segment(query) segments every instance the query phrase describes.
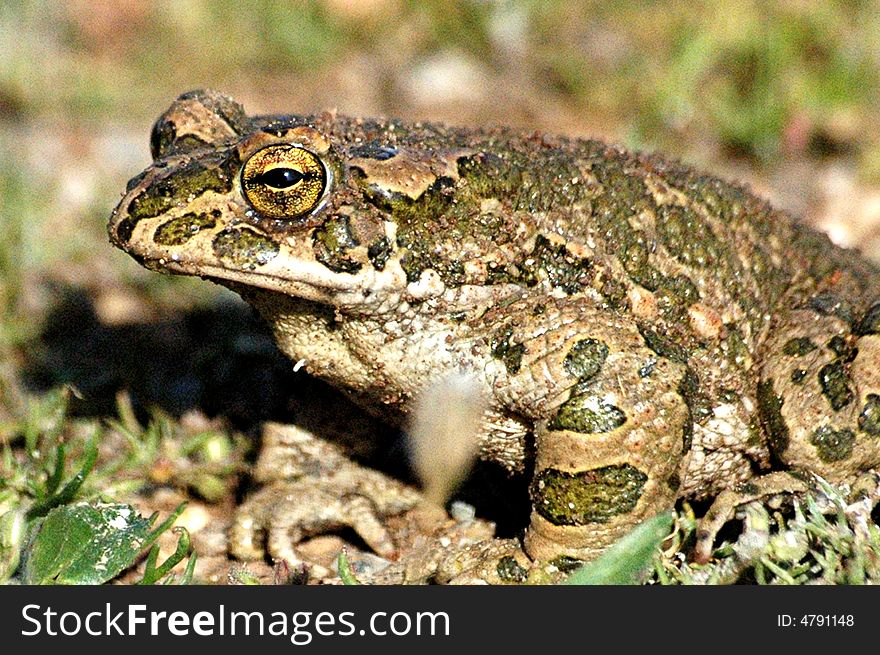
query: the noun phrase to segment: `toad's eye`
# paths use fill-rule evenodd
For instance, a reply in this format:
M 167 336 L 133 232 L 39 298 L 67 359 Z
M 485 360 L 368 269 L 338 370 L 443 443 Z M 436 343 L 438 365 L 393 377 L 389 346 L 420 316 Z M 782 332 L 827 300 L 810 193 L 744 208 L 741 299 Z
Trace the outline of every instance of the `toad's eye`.
M 318 205 L 325 191 L 327 180 L 327 172 L 321 160 L 313 153 L 300 147 L 288 144 L 274 144 L 259 150 L 246 161 L 242 170 L 241 181 L 245 196 L 250 205 L 263 217 L 279 219 L 295 219 L 314 210 Z

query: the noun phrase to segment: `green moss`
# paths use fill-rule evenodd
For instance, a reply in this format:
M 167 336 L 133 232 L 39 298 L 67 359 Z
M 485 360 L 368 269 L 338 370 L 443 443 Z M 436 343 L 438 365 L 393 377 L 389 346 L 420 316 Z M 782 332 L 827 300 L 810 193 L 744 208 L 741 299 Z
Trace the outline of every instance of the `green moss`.
M 244 228 L 230 228 L 218 233 L 213 242 L 213 250 L 217 257 L 226 265 L 236 269 L 253 269 L 272 260 L 279 253 L 279 246 L 269 238 L 250 229 Z
M 540 515 L 555 525 L 569 525 L 574 526 L 606 522 L 615 516 L 631 512 L 637 504 L 648 476 L 629 464 L 608 466 L 581 472 L 573 473 L 550 468 L 542 470 L 536 477 L 532 487 L 533 506 Z
M 586 434 L 611 432 L 626 423 L 626 414 L 619 408 L 598 396 L 587 394 L 576 394 L 561 405 L 548 425 L 549 430 L 568 430 Z
M 821 460 L 828 463 L 846 460 L 851 457 L 856 438 L 854 432 L 849 429 L 836 430 L 830 426 L 826 425 L 815 430 L 809 438 L 810 443 L 814 445 Z
M 584 339 L 575 343 L 564 359 L 563 366 L 568 374 L 582 381 L 592 378 L 600 371 L 609 352 L 608 346 L 602 342 L 594 339 Z
M 178 246 L 185 243 L 201 230 L 214 227 L 220 215 L 219 209 L 209 213 L 188 213 L 160 225 L 156 230 L 153 238 L 156 243 L 167 246 Z

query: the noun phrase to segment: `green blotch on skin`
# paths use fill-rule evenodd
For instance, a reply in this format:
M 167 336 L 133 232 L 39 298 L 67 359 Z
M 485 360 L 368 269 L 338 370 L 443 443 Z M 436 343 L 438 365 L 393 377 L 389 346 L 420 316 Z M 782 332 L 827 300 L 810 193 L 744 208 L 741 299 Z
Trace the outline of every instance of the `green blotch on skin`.
M 692 446 L 694 421 L 703 415 L 711 411 L 708 407 L 708 400 L 699 393 L 699 379 L 690 367 L 687 367 L 676 389 L 684 401 L 687 411 L 687 415 L 682 430 L 682 452 L 688 452 Z
M 599 397 L 594 395 L 580 394 L 573 396 L 560 406 L 556 414 L 547 426 L 551 430 L 568 430 L 587 434 L 611 432 L 626 423 L 626 415 L 621 409 Z
M 388 191 L 369 182 L 365 176 L 354 177 L 361 185 L 365 200 L 391 216 L 398 225 L 397 245 L 407 251 L 401 259 L 401 265 L 407 276 L 408 283 L 418 281 L 423 271 L 429 269 L 435 270 L 447 286 L 454 287 L 464 283 L 462 264 L 440 252 L 449 242 L 460 243 L 475 226 L 476 221 L 469 220 L 478 212 L 478 205 L 453 192 L 454 182 L 450 177 L 441 176 L 415 200 L 399 193 Z
M 717 267 L 727 251 L 701 218 L 691 208 L 674 205 L 661 205 L 657 211 L 657 225 L 659 236 L 669 252 L 685 265 L 704 268 Z
M 355 273 L 362 268 L 361 262 L 351 260 L 350 251 L 359 245 L 356 239 L 352 236 L 349 217 L 345 215 L 335 215 L 313 231 L 313 246 L 316 259 L 332 271 L 339 273 Z
M 411 250 L 404 253 L 400 260 L 400 264 L 406 275 L 407 282 L 412 283 L 418 281 L 423 270 L 431 267 L 430 263 L 427 263 L 421 259 L 417 253 L 413 253 Z
M 584 564 L 584 560 L 565 555 L 560 555 L 548 561 L 548 564 L 557 568 L 561 573 L 570 573 L 580 568 Z
M 660 286 L 664 278 L 663 274 L 648 263 L 650 246 L 648 237 L 644 231 L 634 230 L 628 231 L 624 227 L 621 237 L 621 244 L 618 255 L 623 267 L 634 281 L 650 291 L 656 291 Z
M 581 173 L 576 156 L 564 150 L 546 151 L 540 161 L 536 161 L 529 152 L 503 147 L 493 152 L 482 152 L 462 157 L 457 160 L 458 171 L 468 198 L 508 198 L 514 211 L 521 210 L 532 212 L 547 211 L 556 206 L 568 206 L 583 197 L 586 186 L 569 183 L 573 178 L 577 178 Z
M 808 441 L 815 446 L 819 457 L 824 462 L 836 462 L 846 460 L 851 456 L 856 437 L 854 432 L 849 429 L 836 430 L 830 426 L 826 425 L 815 430 Z
M 688 353 L 685 347 L 661 335 L 653 329 L 645 327 L 639 326 L 639 331 L 643 338 L 647 347 L 659 355 L 665 357 L 674 362 L 684 364 L 688 362 Z
M 543 151 L 540 159 L 536 159 L 532 151 L 505 145 L 506 136 L 492 142 L 492 152 L 479 152 L 458 158 L 456 162 L 458 179 L 441 175 L 417 198 L 413 199 L 398 193 L 390 193 L 365 175 L 354 174 L 354 180 L 360 184 L 365 200 L 390 216 L 397 225 L 397 245 L 407 251 L 401 261 L 409 281 L 418 280 L 422 270 L 434 269 L 448 287 L 455 287 L 467 282 L 462 263 L 454 261 L 453 254 L 459 252 L 461 243 L 470 243 L 487 253 L 513 240 L 518 220 L 514 217 L 517 212 L 545 212 L 555 208 L 569 208 L 578 203 L 585 203 L 592 187 L 584 183 L 580 159 L 582 154 L 563 149 Z M 487 280 L 477 282 L 493 284 L 510 283 L 526 286 L 535 285 L 537 269 L 545 269 L 549 283 L 571 290 L 581 290 L 589 281 L 591 265 L 588 260 L 575 257 L 563 246 L 555 246 L 539 239 L 533 253 L 517 252 L 512 261 L 490 268 Z M 482 202 L 489 199 L 503 203 L 503 211 L 484 211 Z M 455 143 L 456 135 L 452 135 L 441 146 L 447 148 Z M 473 148 L 472 140 L 461 134 L 464 139 L 462 146 Z M 432 147 L 423 141 L 419 148 Z
M 637 504 L 648 476 L 629 464 L 602 467 L 582 472 L 572 473 L 550 468 L 542 470 L 536 477 L 532 487 L 533 506 L 538 513 L 553 524 L 575 526 L 606 522 L 615 516 L 631 512 Z
M 880 303 L 876 303 L 870 308 L 856 326 L 854 332 L 857 336 L 862 336 L 870 334 L 880 334 Z
M 689 307 L 700 299 L 700 294 L 695 284 L 685 275 L 677 275 L 673 277 L 663 277 L 659 282 L 659 286 L 655 294 L 660 312 L 667 320 L 687 325 L 687 312 Z
M 625 309 L 628 303 L 627 290 L 626 285 L 615 279 L 611 278 L 606 278 L 602 283 L 600 292 L 608 306 L 613 309 L 621 310 Z
M 160 225 L 156 230 L 153 238 L 156 243 L 166 246 L 178 246 L 185 243 L 201 230 L 214 227 L 221 212 L 216 210 L 210 214 L 206 213 L 188 213 Z
M 726 403 L 735 403 L 739 401 L 740 395 L 735 390 L 722 387 L 719 387 L 718 392 L 718 398 Z
M 526 350 L 525 345 L 521 343 L 512 343 L 511 339 L 513 334 L 513 328 L 508 328 L 498 331 L 493 337 L 490 345 L 492 357 L 501 360 L 504 364 L 509 374 L 515 374 L 520 370 L 522 358 Z
M 370 245 L 367 252 L 368 258 L 376 270 L 382 271 L 392 253 L 392 249 L 390 241 L 385 237 L 382 238 Z
M 650 377 L 654 371 L 656 367 L 657 363 L 657 359 L 651 359 L 638 369 L 638 375 L 642 378 Z
M 139 219 L 134 219 L 130 216 L 127 216 L 119 222 L 116 231 L 116 236 L 121 243 L 125 243 L 129 242 L 132 236 Z
M 164 154 L 179 154 L 207 147 L 209 144 L 205 141 L 197 136 L 192 134 L 186 134 L 182 136 L 174 138 L 173 147 L 166 149 Z
M 880 397 L 876 394 L 868 394 L 862 411 L 859 416 L 858 421 L 859 429 L 868 434 L 875 437 L 880 436 Z
M 782 399 L 776 395 L 773 389 L 773 379 L 759 382 L 756 395 L 758 406 L 760 422 L 768 438 L 768 442 L 771 449 L 777 456 L 781 456 L 788 448 L 790 441 L 789 429 L 782 415 L 781 410 L 783 403 Z
M 500 579 L 506 582 L 525 583 L 528 578 L 528 570 L 524 567 L 520 565 L 514 557 L 508 555 L 499 559 L 496 567 L 496 571 Z
M 837 334 L 829 340 L 826 346 L 839 357 L 849 356 L 851 349 L 847 341 L 847 340 Z
M 242 228 L 231 228 L 218 233 L 213 242 L 213 249 L 216 256 L 226 265 L 236 269 L 252 269 L 265 264 L 272 260 L 279 253 L 279 246 L 269 238 L 250 229 Z
M 740 483 L 735 486 L 735 493 L 739 494 L 748 495 L 752 495 L 757 494 L 759 490 L 758 486 L 753 483 L 754 482 L 746 481 Z
M 679 190 L 693 202 L 694 213 L 703 214 L 696 208 L 701 205 L 704 212 L 720 221 L 734 231 L 747 227 L 759 237 L 758 245 L 750 252 L 747 263 L 740 260 L 736 253 L 736 244 L 722 228 L 722 237 L 711 236 L 686 256 L 703 256 L 696 250 L 705 246 L 707 255 L 718 256 L 711 271 L 733 295 L 739 305 L 746 313 L 753 329 L 760 330 L 766 298 L 779 298 L 790 283 L 790 273 L 785 266 L 776 266 L 766 245 L 772 237 L 778 235 L 780 222 L 777 218 L 778 213 L 767 203 L 753 196 L 742 188 L 696 171 L 678 162 L 664 160 L 658 157 L 649 157 L 652 173 L 659 176 L 672 187 Z M 674 246 L 683 252 L 688 251 L 687 236 L 674 233 L 674 224 L 665 238 L 672 241 Z M 751 278 L 760 283 L 760 291 L 756 292 L 744 282 Z M 674 223 L 688 222 L 688 217 L 673 217 Z M 702 230 L 706 224 L 698 224 L 698 229 Z M 823 252 L 817 248 L 816 253 Z M 830 244 L 823 246 L 828 249 Z
M 823 395 L 825 395 L 834 411 L 838 411 L 850 403 L 854 399 L 854 394 L 849 385 L 849 376 L 844 363 L 838 359 L 824 366 L 819 370 L 818 377 L 822 390 Z
M 786 356 L 795 356 L 800 357 L 816 349 L 817 347 L 808 337 L 800 337 L 791 339 L 784 344 L 782 351 Z
M 226 193 L 231 190 L 234 171 L 238 163 L 237 157 L 231 155 L 211 162 L 192 161 L 180 167 L 171 174 L 154 182 L 142 192 L 133 198 L 127 208 L 128 215 L 135 222 L 162 214 L 178 204 L 186 203 L 208 191 Z
M 726 323 L 724 327 L 727 333 L 727 337 L 725 341 L 728 350 L 729 360 L 742 365 L 750 359 L 750 352 L 740 329 L 735 323 Z
M 853 309 L 850 303 L 836 294 L 830 293 L 822 293 L 812 298 L 808 303 L 809 307 L 824 315 L 835 316 L 848 323 L 852 323 L 853 319 Z
M 537 235 L 532 251 L 520 257 L 510 265 L 502 266 L 492 263 L 488 267 L 487 282 L 491 284 L 516 284 L 528 287 L 534 287 L 542 279 L 539 272 L 544 271 L 547 282 L 553 287 L 558 287 L 569 293 L 576 293 L 582 291 L 592 283 L 592 263 L 588 259 L 574 256 L 564 244 L 555 244 L 542 235 Z
M 687 307 L 700 299 L 700 295 L 696 286 L 691 279 L 681 273 L 672 277 L 666 278 L 662 282 L 660 291 L 662 295 L 669 296 L 679 305 L 683 307 Z
M 205 142 L 192 135 L 186 134 L 181 137 L 177 137 L 177 131 L 173 121 L 163 115 L 155 124 L 151 133 L 150 145 L 153 158 L 157 159 L 172 154 L 179 154 L 195 148 L 205 147 Z M 217 93 L 209 92 L 195 91 L 183 94 L 179 97 L 177 102 L 198 98 L 198 102 L 206 108 L 215 120 L 219 117 L 235 134 L 241 134 L 242 126 L 246 123 L 247 118 L 241 105 L 227 97 Z
M 554 244 L 540 234 L 536 239 L 534 250 L 520 265 L 522 281 L 531 287 L 537 280 L 538 270 L 544 270 L 551 286 L 560 288 L 569 293 L 577 293 L 590 285 L 592 264 L 588 259 L 576 257 L 570 253 L 564 244 Z
M 169 154 L 172 146 L 176 138 L 176 126 L 172 121 L 166 120 L 159 120 L 154 125 L 151 132 L 151 137 L 150 141 L 151 153 L 154 159 L 163 157 Z
M 764 433 L 761 426 L 760 420 L 756 417 L 752 417 L 749 422 L 747 430 L 748 430 L 748 437 L 746 443 L 748 446 L 757 447 L 761 445 L 764 441 Z
M 609 352 L 607 345 L 600 341 L 593 339 L 584 339 L 575 343 L 564 359 L 563 366 L 568 374 L 582 381 L 590 379 L 600 372 Z

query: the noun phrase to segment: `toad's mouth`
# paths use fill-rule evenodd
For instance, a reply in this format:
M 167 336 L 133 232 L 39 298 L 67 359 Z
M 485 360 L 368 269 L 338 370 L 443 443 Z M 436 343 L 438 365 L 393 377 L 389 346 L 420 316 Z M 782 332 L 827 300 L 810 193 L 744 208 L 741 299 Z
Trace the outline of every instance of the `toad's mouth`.
M 364 309 L 384 307 L 401 301 L 407 286 L 406 275 L 400 266 L 386 266 L 382 272 L 368 266 L 354 274 L 333 272 L 318 261 L 292 257 L 283 249 L 270 262 L 240 266 L 225 265 L 222 261 L 187 252 L 172 252 L 162 248 L 149 247 L 145 251 L 126 243 L 123 248 L 144 267 L 158 272 L 198 277 L 212 281 L 240 293 L 247 288 L 259 289 L 291 297 L 340 307 L 349 306 Z

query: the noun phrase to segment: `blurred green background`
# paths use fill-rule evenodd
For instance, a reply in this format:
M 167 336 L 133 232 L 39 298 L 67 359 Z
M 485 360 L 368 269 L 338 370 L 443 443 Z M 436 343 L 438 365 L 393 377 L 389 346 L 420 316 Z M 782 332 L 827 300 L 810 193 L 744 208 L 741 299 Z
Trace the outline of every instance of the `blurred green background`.
M 781 206 L 830 231 L 836 240 L 880 258 L 880 5 L 870 1 L 539 2 L 535 0 L 463 0 L 448 2 L 409 2 L 405 0 L 324 0 L 317 2 L 176 0 L 156 3 L 137 0 L 34 2 L 7 0 L 0 7 L 0 420 L 23 394 L 71 381 L 80 390 L 80 410 L 96 414 L 112 410 L 113 394 L 120 388 L 140 387 L 134 400 L 179 411 L 215 395 L 226 379 L 240 377 L 228 356 L 214 353 L 222 345 L 250 353 L 268 350 L 257 330 L 243 345 L 236 327 L 211 308 L 237 305 L 211 284 L 150 274 L 107 243 L 104 224 L 127 179 L 147 164 L 150 124 L 181 91 L 210 86 L 236 96 L 250 112 L 313 112 L 335 107 L 341 113 L 438 120 L 468 125 L 504 123 L 531 130 L 604 137 L 637 148 L 657 150 L 748 183 Z M 201 373 L 221 366 L 226 371 L 212 388 Z M 235 395 L 226 408 L 254 402 Z M 264 361 L 247 369 L 282 366 Z

